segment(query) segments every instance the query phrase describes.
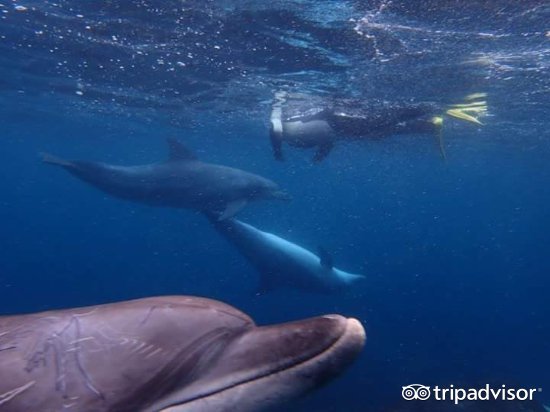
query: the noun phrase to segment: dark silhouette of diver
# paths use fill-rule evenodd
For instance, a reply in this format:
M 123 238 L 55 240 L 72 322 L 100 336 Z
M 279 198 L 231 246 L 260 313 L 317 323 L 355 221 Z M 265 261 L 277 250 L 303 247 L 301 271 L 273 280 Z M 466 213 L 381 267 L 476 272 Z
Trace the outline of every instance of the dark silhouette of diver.
M 458 119 L 481 125 L 478 117 L 486 113 L 485 94 L 477 93 L 466 97 L 465 103 L 445 106 L 436 103 L 424 102 L 390 102 L 371 100 L 367 102 L 351 99 L 323 99 L 312 96 L 277 92 L 275 96 L 271 114 L 270 137 L 274 155 L 277 160 L 283 160 L 282 146 L 283 142 L 296 147 L 317 149 L 313 159 L 316 163 L 322 161 L 330 152 L 338 140 L 359 140 L 384 137 L 396 134 L 432 134 L 437 138 L 441 155 L 446 158 L 441 131 L 445 114 Z

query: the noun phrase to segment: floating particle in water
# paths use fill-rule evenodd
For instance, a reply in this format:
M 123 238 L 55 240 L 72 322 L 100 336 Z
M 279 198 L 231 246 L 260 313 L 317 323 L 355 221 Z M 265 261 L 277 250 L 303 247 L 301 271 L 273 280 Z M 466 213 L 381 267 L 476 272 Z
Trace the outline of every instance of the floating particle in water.
M 26 11 L 27 9 L 27 7 L 21 5 L 17 5 L 13 8 L 15 8 L 15 10 L 20 11 Z

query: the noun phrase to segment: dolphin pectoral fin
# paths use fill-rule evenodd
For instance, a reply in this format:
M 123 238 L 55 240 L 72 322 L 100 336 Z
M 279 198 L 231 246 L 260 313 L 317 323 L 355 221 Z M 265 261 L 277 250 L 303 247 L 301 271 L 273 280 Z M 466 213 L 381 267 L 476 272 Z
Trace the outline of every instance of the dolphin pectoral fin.
M 167 143 L 169 147 L 169 161 L 190 161 L 199 159 L 192 151 L 186 147 L 179 141 L 173 138 L 168 138 Z
M 319 145 L 317 150 L 314 156 L 313 161 L 314 163 L 318 163 L 325 159 L 331 151 L 334 145 L 332 142 L 328 142 L 330 143 L 325 143 L 321 145 Z
M 234 216 L 247 205 L 247 200 L 245 199 L 240 199 L 227 203 L 226 207 L 218 219 L 220 221 L 230 218 Z
M 329 270 L 333 268 L 333 261 L 332 257 L 327 251 L 327 250 L 322 247 L 318 248 L 319 253 L 320 263 L 324 268 L 329 269 Z
M 74 167 L 74 164 L 71 162 L 57 157 L 47 153 L 40 153 L 41 160 L 45 163 L 56 165 L 64 167 Z

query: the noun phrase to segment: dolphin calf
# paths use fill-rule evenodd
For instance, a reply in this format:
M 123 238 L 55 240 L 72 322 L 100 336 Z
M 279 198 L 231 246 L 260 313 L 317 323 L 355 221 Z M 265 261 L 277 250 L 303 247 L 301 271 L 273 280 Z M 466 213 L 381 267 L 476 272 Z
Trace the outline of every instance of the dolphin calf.
M 83 308 L 52 311 L 35 314 L 0 317 L 0 410 L 12 412 L 44 411 L 100 411 L 229 412 L 253 412 L 270 408 L 313 389 L 342 372 L 359 354 L 365 342 L 364 329 L 358 321 L 337 315 L 322 316 L 290 323 L 259 327 L 245 314 L 221 302 L 195 297 L 173 296 L 149 298 Z
M 277 288 L 294 288 L 308 291 L 321 292 L 334 292 L 345 288 L 364 278 L 362 275 L 352 274 L 336 268 L 333 265 L 331 256 L 321 248 L 319 256 L 296 244 L 270 233 L 264 232 L 250 225 L 235 219 L 228 219 L 222 222 L 207 215 L 214 226 L 230 243 L 234 244 L 241 254 L 250 261 L 260 274 L 259 293 L 264 293 Z
M 113 196 L 150 205 L 180 208 L 186 208 L 217 213 L 220 220 L 233 216 L 251 201 L 261 199 L 273 199 L 290 200 L 289 195 L 280 189 L 277 184 L 263 177 L 234 168 L 202 162 L 182 144 L 174 139 L 168 139 L 169 151 L 169 158 L 166 162 L 136 166 L 118 166 L 102 163 L 83 161 L 69 161 L 43 153 L 42 158 L 44 162 L 62 167 L 80 179 Z

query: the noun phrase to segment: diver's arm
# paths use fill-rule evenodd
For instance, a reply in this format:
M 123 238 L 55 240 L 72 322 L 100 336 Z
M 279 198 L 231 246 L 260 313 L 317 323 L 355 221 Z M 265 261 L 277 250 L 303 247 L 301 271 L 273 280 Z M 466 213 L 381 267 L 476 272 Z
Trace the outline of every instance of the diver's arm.
M 270 118 L 270 139 L 275 159 L 279 161 L 283 161 L 284 160 L 282 152 L 283 129 L 282 116 L 282 105 L 286 100 L 286 92 L 277 92 L 275 95 L 275 99 L 272 106 L 272 110 Z
M 279 161 L 283 161 L 284 159 L 282 151 L 282 139 L 279 133 L 277 133 L 274 129 L 273 124 L 270 129 L 270 139 L 273 152 L 274 156 L 275 159 Z

